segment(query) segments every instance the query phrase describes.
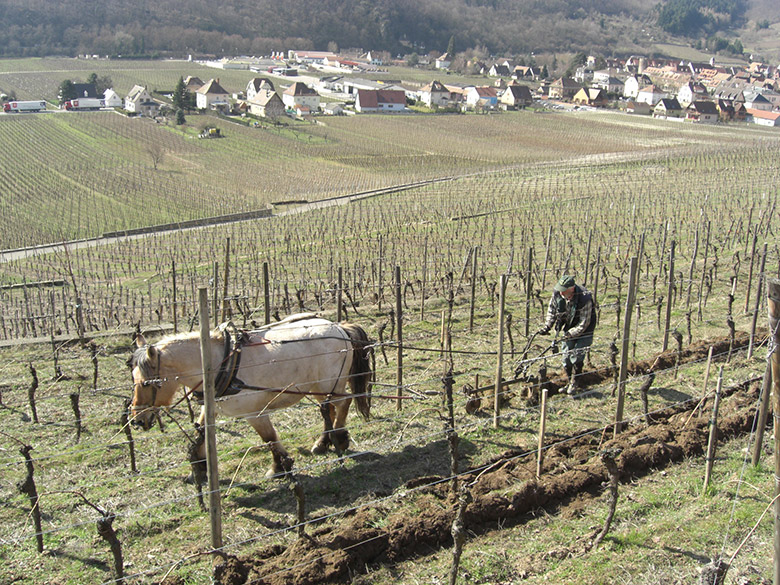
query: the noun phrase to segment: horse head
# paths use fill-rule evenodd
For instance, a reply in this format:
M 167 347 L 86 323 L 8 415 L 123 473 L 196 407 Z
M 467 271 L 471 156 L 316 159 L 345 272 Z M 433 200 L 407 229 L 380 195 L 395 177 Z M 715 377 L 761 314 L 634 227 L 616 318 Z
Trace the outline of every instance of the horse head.
M 143 336 L 139 334 L 135 340 L 137 349 L 134 351 L 131 362 L 134 391 L 130 411 L 130 419 L 133 426 L 149 430 L 153 425 L 158 413 L 159 407 L 170 405 L 172 398 L 177 390 L 178 384 L 175 379 L 168 379 L 163 371 L 161 350 L 152 344 L 148 344 Z

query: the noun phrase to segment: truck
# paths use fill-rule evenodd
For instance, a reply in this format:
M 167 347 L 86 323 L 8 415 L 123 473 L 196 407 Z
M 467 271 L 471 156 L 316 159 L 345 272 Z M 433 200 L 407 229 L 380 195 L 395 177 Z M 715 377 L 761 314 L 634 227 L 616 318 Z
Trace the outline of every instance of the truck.
M 3 111 L 7 113 L 36 112 L 46 109 L 46 102 L 42 100 L 40 101 L 10 101 L 3 104 Z
M 64 103 L 65 110 L 74 111 L 97 110 L 105 107 L 105 100 L 98 98 L 81 98 L 77 99 L 69 100 Z

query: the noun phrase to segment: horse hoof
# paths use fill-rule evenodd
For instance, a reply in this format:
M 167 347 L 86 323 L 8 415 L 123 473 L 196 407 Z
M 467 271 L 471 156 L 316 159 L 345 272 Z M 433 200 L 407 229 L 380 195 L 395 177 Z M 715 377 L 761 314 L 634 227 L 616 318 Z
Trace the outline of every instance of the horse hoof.
M 277 470 L 273 467 L 272 467 L 267 470 L 265 477 L 267 479 L 272 479 L 283 476 L 285 472 Z
M 348 431 L 344 430 L 337 430 L 339 431 L 334 431 L 333 435 L 332 440 L 335 446 L 337 446 L 339 451 L 343 453 L 348 450 L 350 442 L 350 437 Z
M 312 446 L 311 450 L 311 454 L 316 455 L 320 455 L 325 454 L 328 450 L 329 442 L 319 441 Z

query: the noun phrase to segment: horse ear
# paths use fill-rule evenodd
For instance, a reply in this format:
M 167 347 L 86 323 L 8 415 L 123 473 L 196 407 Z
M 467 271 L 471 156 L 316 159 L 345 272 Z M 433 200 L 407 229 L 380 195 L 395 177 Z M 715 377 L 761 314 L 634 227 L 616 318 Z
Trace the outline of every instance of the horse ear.
M 146 346 L 147 342 L 144 336 L 139 332 L 134 335 L 134 341 L 137 348 L 141 348 Z
M 154 359 L 157 354 L 157 350 L 155 346 L 153 345 L 148 345 L 147 347 L 146 345 L 146 350 L 147 358 L 151 360 Z

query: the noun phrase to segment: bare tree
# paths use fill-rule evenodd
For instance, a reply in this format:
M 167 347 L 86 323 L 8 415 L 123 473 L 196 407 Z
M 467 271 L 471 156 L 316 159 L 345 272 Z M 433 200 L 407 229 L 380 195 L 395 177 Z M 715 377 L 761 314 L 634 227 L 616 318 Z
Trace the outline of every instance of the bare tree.
M 163 147 L 157 142 L 152 142 L 146 146 L 146 151 L 150 156 L 153 164 L 154 170 L 158 170 L 158 165 L 162 162 L 165 154 Z

